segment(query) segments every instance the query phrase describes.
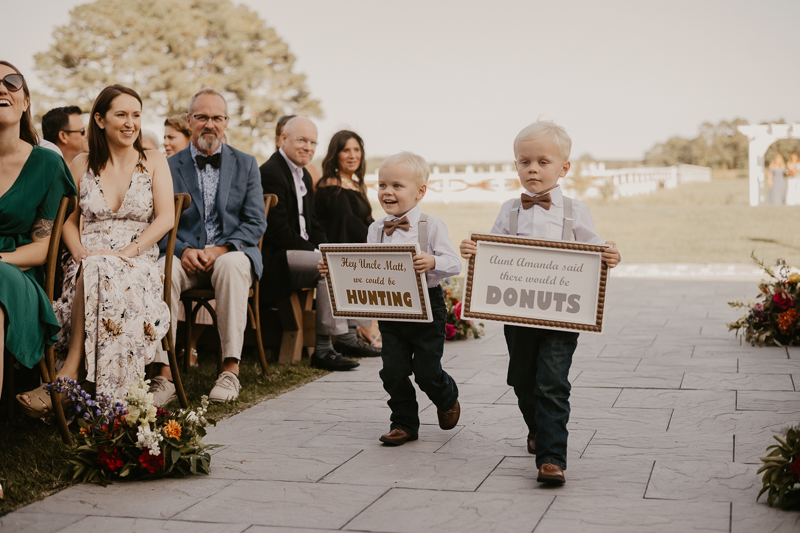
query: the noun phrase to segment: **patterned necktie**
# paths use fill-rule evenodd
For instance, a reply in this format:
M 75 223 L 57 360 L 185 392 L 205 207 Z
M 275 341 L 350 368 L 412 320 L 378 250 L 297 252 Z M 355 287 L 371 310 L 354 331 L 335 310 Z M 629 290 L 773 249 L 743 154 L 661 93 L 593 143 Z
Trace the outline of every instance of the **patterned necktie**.
M 387 236 L 391 236 L 396 229 L 400 229 L 406 231 L 408 231 L 410 227 L 409 219 L 405 216 L 400 219 L 395 220 L 391 221 L 387 220 L 384 221 L 384 231 Z
M 544 209 L 549 210 L 552 204 L 551 195 L 548 193 L 541 196 L 533 197 L 526 194 L 522 192 L 521 197 L 522 208 L 526 210 L 537 204 Z
M 221 153 L 217 153 L 210 156 L 206 156 L 202 154 L 197 154 L 195 159 L 200 170 L 204 169 L 207 164 L 209 164 L 214 168 L 219 169 L 221 164 Z

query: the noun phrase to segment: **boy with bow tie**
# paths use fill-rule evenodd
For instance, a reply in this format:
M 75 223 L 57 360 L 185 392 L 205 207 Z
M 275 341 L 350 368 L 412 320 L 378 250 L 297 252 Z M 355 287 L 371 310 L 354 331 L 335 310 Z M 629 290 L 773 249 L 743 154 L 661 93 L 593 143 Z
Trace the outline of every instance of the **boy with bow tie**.
M 417 439 L 420 423 L 415 390 L 409 378 L 413 373 L 416 382 L 436 406 L 439 425 L 444 430 L 453 429 L 461 416 L 456 383 L 441 367 L 445 336 L 446 308 L 440 283 L 443 279 L 461 273 L 461 263 L 451 243 L 445 224 L 439 218 L 422 214 L 418 206 L 425 194 L 430 171 L 427 162 L 420 156 L 407 152 L 402 152 L 386 159 L 379 168 L 378 199 L 388 216 L 374 222 L 368 229 L 367 243 L 420 243 L 421 252 L 414 257 L 414 271 L 426 274 L 433 321 L 429 323 L 393 321 L 378 321 L 382 337 L 382 369 L 380 373 L 384 388 L 390 396 L 388 404 L 392 411 L 390 432 L 381 436 L 379 440 L 388 445 L 397 446 Z M 318 266 L 323 275 L 327 273 L 321 261 Z
M 504 330 L 510 357 L 507 383 L 514 388 L 520 410 L 528 428 L 527 451 L 536 455 L 537 481 L 552 484 L 564 484 L 566 465 L 570 386 L 568 375 L 579 334 L 575 332 L 542 329 L 506 324 Z M 601 255 L 611 269 L 621 260 L 615 243 L 609 241 L 604 243 L 595 231 L 587 204 L 564 197 L 557 181 L 566 175 L 570 167 L 571 139 L 563 128 L 551 122 L 537 122 L 523 129 L 514 140 L 515 164 L 521 185 L 525 189 L 520 198 L 508 200 L 502 206 L 491 232 L 495 234 L 521 235 L 554 240 L 562 240 L 611 245 Z M 466 239 L 460 245 L 461 256 L 467 259 L 477 251 L 476 242 Z

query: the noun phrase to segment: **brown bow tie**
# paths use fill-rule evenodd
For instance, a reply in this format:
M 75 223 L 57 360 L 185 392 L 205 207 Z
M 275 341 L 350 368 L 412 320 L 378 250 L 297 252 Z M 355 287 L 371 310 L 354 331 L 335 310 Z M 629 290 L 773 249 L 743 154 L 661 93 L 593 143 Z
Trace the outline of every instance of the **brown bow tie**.
M 387 236 L 391 236 L 396 229 L 401 229 L 405 231 L 409 231 L 410 225 L 408 218 L 405 216 L 400 219 L 395 220 L 391 221 L 387 220 L 384 221 L 384 231 Z
M 522 207 L 526 210 L 537 204 L 545 210 L 549 210 L 552 204 L 551 195 L 547 193 L 541 196 L 533 197 L 523 193 L 521 195 L 521 199 Z

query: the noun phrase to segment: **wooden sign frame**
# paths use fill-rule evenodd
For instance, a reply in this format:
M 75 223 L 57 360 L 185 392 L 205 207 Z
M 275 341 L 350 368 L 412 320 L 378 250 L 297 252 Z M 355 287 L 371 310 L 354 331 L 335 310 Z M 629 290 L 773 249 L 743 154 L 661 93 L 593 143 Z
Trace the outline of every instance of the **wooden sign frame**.
M 322 259 L 328 271 L 326 278 L 330 295 L 330 300 L 334 318 L 345 318 L 415 322 L 432 322 L 433 318 L 429 298 L 426 278 L 425 274 L 417 274 L 413 269 L 413 256 L 419 253 L 419 244 L 399 244 L 377 243 L 375 244 L 321 244 L 319 248 L 322 255 Z M 362 312 L 346 310 L 347 306 L 337 302 L 337 280 L 332 279 L 338 275 L 332 272 L 328 259 L 328 254 L 341 254 L 344 253 L 362 254 L 366 253 L 385 254 L 408 254 L 412 266 L 411 271 L 398 274 L 404 276 L 415 276 L 415 291 L 419 298 L 421 312 L 413 314 L 408 313 L 374 312 Z M 392 271 L 383 271 L 384 274 Z
M 507 314 L 479 312 L 472 311 L 472 292 L 475 276 L 475 263 L 476 257 L 474 254 L 469 261 L 463 296 L 462 319 L 478 319 L 494 321 L 523 326 L 568 331 L 602 334 L 605 293 L 608 276 L 608 265 L 600 259 L 599 277 L 598 282 L 595 319 L 593 324 L 576 323 L 567 321 L 549 320 L 517 316 Z M 569 251 L 601 253 L 609 246 L 596 244 L 565 241 L 556 241 L 518 236 L 472 233 L 469 238 L 476 242 L 480 242 L 517 245 L 562 251 Z

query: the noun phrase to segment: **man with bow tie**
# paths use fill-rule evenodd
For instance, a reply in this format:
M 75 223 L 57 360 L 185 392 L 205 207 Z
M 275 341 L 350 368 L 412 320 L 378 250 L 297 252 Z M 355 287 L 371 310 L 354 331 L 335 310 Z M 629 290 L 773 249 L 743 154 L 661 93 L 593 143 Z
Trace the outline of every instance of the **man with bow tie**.
M 324 231 L 314 215 L 314 194 L 311 177 L 305 167 L 312 161 L 317 144 L 317 129 L 312 121 L 304 117 L 295 117 L 288 121 L 281 135 L 281 147 L 260 169 L 264 192 L 276 194 L 279 199 L 277 206 L 270 210 L 268 224 L 262 248 L 265 272 L 272 282 L 260 292 L 262 306 L 272 306 L 276 301 L 289 297 L 293 289 L 316 287 L 316 336 L 315 351 L 310 360 L 313 366 L 329 370 L 350 370 L 360 364 L 341 355 L 370 356 L 380 355 L 380 351 L 358 340 L 354 332 L 349 332 L 347 320 L 333 318 L 327 282 L 318 274 L 317 263 L 321 257 L 318 248 L 319 244 L 328 242 Z M 331 335 L 339 336 L 335 349 L 331 341 Z
M 265 210 L 257 163 L 253 156 L 237 150 L 222 142 L 228 121 L 227 106 L 223 96 L 213 89 L 205 88 L 192 97 L 187 118 L 192 134 L 190 146 L 168 158 L 175 193 L 188 193 L 191 197 L 191 205 L 181 216 L 177 234 L 171 275 L 172 279 L 171 308 L 172 332 L 175 336 L 181 292 L 190 289 L 214 288 L 223 361 L 223 370 L 209 396 L 210 401 L 229 401 L 238 397 L 240 387 L 238 375 L 247 317 L 247 298 L 254 279 L 261 277 L 263 269 L 258 243 L 266 228 Z M 174 397 L 175 391 L 166 355 L 163 351 L 155 361 L 162 364 L 160 374 L 150 382 L 156 405 L 164 405 Z M 162 254 L 166 246 L 166 238 L 162 243 Z

